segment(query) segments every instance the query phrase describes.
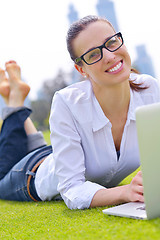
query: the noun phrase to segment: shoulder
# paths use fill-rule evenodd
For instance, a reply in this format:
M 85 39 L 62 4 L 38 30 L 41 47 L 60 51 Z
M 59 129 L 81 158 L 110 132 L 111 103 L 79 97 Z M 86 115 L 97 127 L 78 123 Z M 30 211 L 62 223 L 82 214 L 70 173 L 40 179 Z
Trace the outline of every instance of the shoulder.
M 146 74 L 141 74 L 131 73 L 130 76 L 130 80 L 134 81 L 134 83 L 141 84 L 143 85 L 141 86 L 147 87 L 148 90 L 152 89 L 152 91 L 155 87 L 158 88 L 156 87 L 160 88 L 159 81 L 151 76 Z
M 149 75 L 145 74 L 138 74 L 132 73 L 130 76 L 130 80 L 134 81 L 134 83 L 141 84 L 142 87 L 147 87 L 147 88 L 139 92 L 135 92 L 134 90 L 134 96 L 136 96 L 136 98 L 140 98 L 142 100 L 143 104 L 147 104 L 151 103 L 158 102 L 160 101 L 160 84 L 158 80 Z
M 86 80 L 85 81 L 74 84 L 67 87 L 55 93 L 54 97 L 53 98 L 51 109 L 51 115 L 54 116 L 60 116 L 60 118 L 65 117 L 65 121 L 67 118 L 71 118 L 77 121 L 83 123 L 81 122 L 91 121 L 92 117 L 93 102 L 94 96 L 92 89 L 92 87 L 90 81 Z
M 67 104 L 72 104 L 72 105 L 76 104 L 80 104 L 85 103 L 92 97 L 92 88 L 91 84 L 89 80 L 85 80 L 85 81 L 73 84 L 61 90 L 56 92 L 54 97 L 53 100 L 54 102 L 54 99 L 59 98 Z

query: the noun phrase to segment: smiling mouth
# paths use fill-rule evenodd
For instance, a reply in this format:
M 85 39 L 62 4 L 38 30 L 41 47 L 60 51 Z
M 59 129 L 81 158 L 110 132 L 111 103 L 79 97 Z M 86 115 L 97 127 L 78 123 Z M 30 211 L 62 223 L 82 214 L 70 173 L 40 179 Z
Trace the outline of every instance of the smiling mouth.
M 111 73 L 115 73 L 120 70 L 121 70 L 122 64 L 123 66 L 123 61 L 120 61 L 117 65 L 113 67 L 108 70 L 106 70 L 106 72 Z

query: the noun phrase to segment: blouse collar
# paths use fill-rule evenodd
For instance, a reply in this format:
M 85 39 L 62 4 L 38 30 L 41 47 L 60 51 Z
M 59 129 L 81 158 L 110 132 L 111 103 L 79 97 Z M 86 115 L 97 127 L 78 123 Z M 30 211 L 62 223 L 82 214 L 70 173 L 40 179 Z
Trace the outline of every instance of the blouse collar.
M 111 124 L 109 120 L 105 115 L 98 101 L 95 96 L 94 94 L 93 97 L 93 106 L 94 104 L 93 112 L 93 116 L 92 127 L 94 132 L 99 130 L 108 124 Z M 135 91 L 131 89 L 130 90 L 130 102 L 129 107 L 127 120 L 128 124 L 129 124 L 131 120 L 135 121 L 136 119 L 135 112 L 137 107 L 143 105 L 143 100 L 142 102 L 141 94 L 140 93 Z

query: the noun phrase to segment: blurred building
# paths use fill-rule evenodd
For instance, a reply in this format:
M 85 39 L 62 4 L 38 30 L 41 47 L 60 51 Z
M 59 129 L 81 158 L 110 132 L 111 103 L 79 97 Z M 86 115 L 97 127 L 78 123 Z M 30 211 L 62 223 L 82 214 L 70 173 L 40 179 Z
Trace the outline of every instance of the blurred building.
M 115 7 L 113 1 L 109 0 L 98 0 L 98 2 L 96 6 L 97 11 L 99 16 L 104 17 L 106 17 L 112 24 L 116 31 L 117 33 L 119 30 L 119 28 L 116 16 Z
M 79 19 L 78 14 L 78 13 L 75 8 L 73 4 L 70 4 L 69 6 L 69 10 L 68 15 L 69 25 L 71 25 L 71 24 Z M 73 67 L 73 69 L 71 73 L 71 79 L 70 84 L 80 81 L 81 77 L 79 72 Z
M 154 77 L 155 77 L 155 73 L 151 57 L 149 55 L 147 52 L 146 47 L 145 45 L 140 45 L 136 47 L 137 57 L 137 58 L 134 63 L 134 67 L 141 73 L 149 74 L 150 75 Z
M 70 24 L 71 24 L 76 21 L 78 20 L 78 13 L 75 8 L 73 4 L 69 4 L 68 19 Z

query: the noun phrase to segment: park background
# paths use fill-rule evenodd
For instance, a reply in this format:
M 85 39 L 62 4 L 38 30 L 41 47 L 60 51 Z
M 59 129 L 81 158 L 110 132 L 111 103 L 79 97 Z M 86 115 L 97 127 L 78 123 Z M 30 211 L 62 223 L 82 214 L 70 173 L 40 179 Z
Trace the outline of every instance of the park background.
M 116 31 L 121 31 L 124 37 L 125 43 L 131 55 L 133 65 L 137 67 L 141 72 L 151 74 L 160 80 L 159 56 L 160 58 L 159 29 L 160 16 L 159 11 L 159 2 L 156 0 L 149 1 L 139 0 L 130 1 L 126 0 L 62 0 L 58 1 L 50 0 L 0 0 L 1 13 L 0 14 L 0 27 L 1 31 L 0 46 L 0 67 L 4 67 L 5 61 L 12 59 L 16 60 L 22 69 L 22 77 L 32 88 L 26 103 L 31 106 L 36 114 L 34 121 L 40 129 L 44 130 L 44 135 L 48 144 L 50 144 L 50 138 L 48 128 L 48 119 L 51 99 L 56 90 L 74 82 L 82 80 L 76 72 L 67 52 L 65 39 L 67 30 L 71 22 L 76 19 L 90 14 L 103 15 L 108 18 L 112 18 L 111 22 L 118 25 Z M 43 240 L 52 239 L 66 239 L 70 240 L 74 239 L 93 240 L 103 239 L 112 240 L 160 240 L 160 219 L 155 219 L 148 221 L 130 219 L 111 216 L 105 216 L 101 211 L 105 208 L 100 208 L 81 210 L 71 210 L 67 208 L 63 201 L 57 202 L 49 202 L 29 203 L 5 201 L 0 200 L 0 239 L 8 240 L 15 239 L 20 240 L 39 239 Z M 130 183 L 134 173 L 121 183 L 123 184 Z M 2 99 L 0 99 L 1 110 L 4 105 Z
M 0 67 L 4 67 L 6 61 L 11 59 L 16 60 L 21 67 L 22 71 L 22 78 L 32 87 L 28 98 L 26 104 L 30 106 L 33 110 L 34 114 L 32 118 L 39 129 L 46 130 L 48 127 L 48 119 L 50 108 L 51 100 L 55 91 L 70 84 L 81 80 L 80 75 L 74 70 L 73 63 L 70 59 L 66 46 L 66 36 L 68 27 L 73 21 L 90 14 L 94 14 L 104 16 L 110 20 L 117 31 L 121 31 L 123 35 L 125 43 L 131 56 L 133 66 L 140 70 L 141 73 L 147 73 L 160 80 L 160 70 L 159 66 L 160 52 L 160 43 L 159 45 L 160 34 L 158 25 L 160 21 L 159 4 L 157 0 L 148 1 L 142 0 L 136 0 L 132 1 L 124 0 L 67 0 L 56 1 L 50 0 L 0 0 L 1 7 L 0 22 L 1 35 L 0 44 Z M 0 112 L 4 104 L 1 98 L 0 99 Z

